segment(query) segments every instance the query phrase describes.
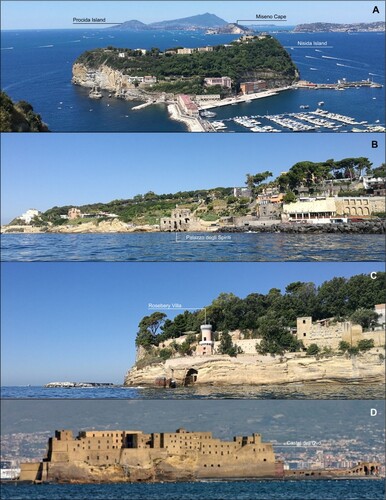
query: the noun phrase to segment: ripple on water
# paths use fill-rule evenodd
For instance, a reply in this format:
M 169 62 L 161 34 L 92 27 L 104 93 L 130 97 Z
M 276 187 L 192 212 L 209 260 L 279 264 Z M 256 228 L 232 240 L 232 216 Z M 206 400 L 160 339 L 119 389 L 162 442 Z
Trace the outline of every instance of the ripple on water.
M 268 480 L 248 481 L 212 481 L 172 483 L 92 484 L 47 484 L 43 487 L 29 484 L 20 484 L 16 489 L 14 484 L 8 484 L 2 485 L 2 498 L 9 500 L 82 500 L 88 499 L 101 500 L 177 500 L 232 500 L 236 499 L 241 500 L 331 500 L 341 499 L 348 500 L 382 500 L 384 496 L 384 485 L 382 480 L 355 480 L 284 481 Z
M 118 386 L 110 388 L 45 388 L 41 386 L 2 386 L 1 391 L 1 397 L 7 399 L 110 399 L 197 399 L 286 399 L 297 400 L 310 399 L 315 400 L 338 399 L 354 399 L 369 400 L 384 399 L 384 386 L 380 384 L 351 384 L 347 385 L 341 384 L 290 384 L 285 385 L 226 387 L 184 387 L 173 389 L 128 387 Z
M 169 233 L 146 233 L 137 234 L 3 234 L 1 240 L 3 261 L 219 261 L 248 262 L 271 261 L 333 261 L 337 262 L 360 261 L 381 261 L 385 260 L 384 235 L 341 235 L 331 234 L 296 235 L 280 233 L 254 233 L 232 234 L 230 243 L 213 242 L 207 243 L 190 242 L 177 243 L 174 235 Z

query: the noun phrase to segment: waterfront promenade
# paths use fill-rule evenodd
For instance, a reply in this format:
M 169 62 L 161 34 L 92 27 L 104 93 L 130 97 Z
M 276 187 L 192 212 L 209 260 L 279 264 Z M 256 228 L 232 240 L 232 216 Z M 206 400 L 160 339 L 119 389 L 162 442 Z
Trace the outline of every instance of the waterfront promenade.
M 226 98 L 220 101 L 205 102 L 205 104 L 199 105 L 199 110 L 201 111 L 235 104 L 239 104 L 253 100 L 265 98 L 274 96 L 283 91 L 289 90 L 293 90 L 293 86 L 287 86 L 285 87 L 277 88 L 269 90 L 256 93 L 243 95 L 230 98 Z

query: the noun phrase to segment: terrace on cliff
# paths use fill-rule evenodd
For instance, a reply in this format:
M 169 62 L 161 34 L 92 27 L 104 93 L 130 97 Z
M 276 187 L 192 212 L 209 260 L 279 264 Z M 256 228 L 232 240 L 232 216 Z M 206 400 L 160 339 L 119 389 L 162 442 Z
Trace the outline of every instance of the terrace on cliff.
M 204 78 L 229 77 L 232 81 L 232 91 L 237 92 L 241 82 L 253 79 L 265 79 L 269 88 L 291 84 L 298 79 L 298 72 L 290 56 L 278 41 L 267 35 L 238 40 L 226 45 L 221 45 L 199 49 L 185 49 L 190 53 L 178 53 L 179 48 L 171 48 L 162 52 L 157 47 L 150 50 L 134 50 L 126 48 L 115 48 L 110 46 L 104 49 L 96 49 L 82 53 L 75 62 L 73 68 L 74 76 L 78 67 L 90 73 L 100 71 L 105 68 L 116 71 L 123 76 L 143 78 L 150 75 L 155 78 L 147 88 L 151 93 L 163 92 L 197 94 L 212 93 L 218 94 L 220 89 L 222 95 L 226 94 L 227 89 L 215 86 L 207 87 L 204 83 Z M 126 88 L 135 87 L 135 83 L 131 82 L 127 81 Z M 83 84 L 74 77 L 73 82 Z

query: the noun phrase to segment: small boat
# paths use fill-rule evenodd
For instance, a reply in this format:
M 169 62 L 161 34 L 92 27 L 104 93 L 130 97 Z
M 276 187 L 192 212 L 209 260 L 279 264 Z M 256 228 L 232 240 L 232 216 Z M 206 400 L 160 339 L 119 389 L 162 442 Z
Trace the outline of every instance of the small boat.
M 212 118 L 216 116 L 216 113 L 214 112 L 212 112 L 208 110 L 205 110 L 201 111 L 200 115 L 205 118 Z
M 300 105 L 300 109 L 309 109 L 309 105 Z
M 319 103 L 318 101 L 318 106 L 323 106 L 325 104 L 324 101 L 320 101 Z

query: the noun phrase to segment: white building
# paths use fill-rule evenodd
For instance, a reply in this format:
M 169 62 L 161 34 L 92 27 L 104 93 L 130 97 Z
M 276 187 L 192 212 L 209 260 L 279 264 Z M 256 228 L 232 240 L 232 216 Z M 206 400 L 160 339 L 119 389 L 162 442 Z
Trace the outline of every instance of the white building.
M 226 76 L 221 76 L 223 77 L 208 77 L 204 79 L 205 86 L 221 86 L 227 88 L 231 88 L 232 82 L 231 78 L 230 78 Z
M 157 78 L 154 76 L 149 75 L 147 76 L 129 76 L 127 77 L 127 81 L 130 83 L 136 83 L 134 82 L 141 83 L 150 84 L 155 83 L 157 82 Z
M 35 209 L 29 209 L 18 218 L 26 223 L 24 224 L 30 224 L 33 218 L 34 218 L 40 214 L 40 211 L 39 211 Z
M 376 304 L 374 308 L 375 311 L 378 315 L 377 323 L 381 326 L 379 327 L 385 329 L 386 321 L 386 317 L 385 304 Z
M 191 54 L 195 52 L 196 50 L 197 49 L 189 48 L 184 48 L 180 49 L 177 49 L 177 54 L 183 54 L 181 55 Z

